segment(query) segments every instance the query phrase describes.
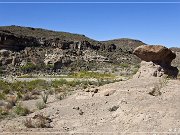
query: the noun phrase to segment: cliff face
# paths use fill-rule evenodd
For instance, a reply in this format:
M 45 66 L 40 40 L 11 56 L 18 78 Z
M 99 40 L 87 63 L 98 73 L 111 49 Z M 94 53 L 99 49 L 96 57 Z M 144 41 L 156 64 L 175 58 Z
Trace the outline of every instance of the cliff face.
M 15 26 L 7 26 L 5 27 L 0 27 L 0 61 L 0 65 L 3 67 L 4 71 L 8 71 L 16 73 L 19 72 L 36 72 L 34 71 L 49 72 L 58 72 L 82 70 L 103 70 L 103 68 L 110 68 L 114 65 L 123 64 L 135 64 L 139 62 L 139 59 L 132 54 L 132 51 L 138 46 L 145 44 L 139 40 L 125 39 L 121 39 L 106 41 L 97 41 L 89 38 L 83 35 L 67 33 L 65 32 L 58 32 L 36 28 L 25 27 Z

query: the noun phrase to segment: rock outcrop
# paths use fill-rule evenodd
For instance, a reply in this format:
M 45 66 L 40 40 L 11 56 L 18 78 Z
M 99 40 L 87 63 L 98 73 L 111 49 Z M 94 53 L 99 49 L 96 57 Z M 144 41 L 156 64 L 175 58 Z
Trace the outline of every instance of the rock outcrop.
M 122 39 L 107 41 L 97 41 L 89 38 L 83 35 L 75 34 L 64 32 L 59 32 L 37 28 L 24 27 L 18 26 L 6 26 L 4 27 L 0 27 L 0 64 L 3 70 L 3 74 L 11 74 L 13 71 L 15 74 L 32 73 L 41 74 L 46 73 L 50 74 L 55 72 L 58 74 L 63 73 L 67 73 L 72 71 L 87 70 L 91 70 L 95 71 L 99 70 L 103 71 L 107 71 L 107 67 L 109 71 L 119 64 L 123 63 L 133 65 L 139 62 L 139 59 L 135 57 L 132 53 L 133 49 L 145 43 L 138 40 L 130 39 Z
M 142 62 L 141 63 L 141 67 L 135 76 L 136 77 L 148 77 L 152 76 L 159 77 L 163 76 L 165 74 L 172 77 L 177 77 L 178 73 L 178 69 L 175 67 L 171 66 L 171 62 L 176 58 L 176 54 L 169 49 L 163 46 L 157 45 L 143 45 L 136 48 L 133 53 L 134 54 L 142 60 L 144 61 Z

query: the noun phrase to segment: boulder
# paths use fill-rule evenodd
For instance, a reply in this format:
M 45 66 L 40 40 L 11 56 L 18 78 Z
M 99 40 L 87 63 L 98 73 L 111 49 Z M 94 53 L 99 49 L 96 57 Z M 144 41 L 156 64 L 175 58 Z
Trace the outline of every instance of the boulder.
M 153 63 L 162 64 L 170 65 L 172 61 L 172 60 L 176 58 L 176 54 L 174 53 L 169 49 L 163 46 L 159 45 L 143 45 L 138 47 L 133 51 L 135 52 L 132 52 L 142 60 L 149 62 L 152 61 Z
M 148 77 L 152 76 L 156 77 L 160 77 L 166 74 L 167 75 L 173 77 L 177 77 L 179 71 L 178 71 L 177 67 L 175 67 L 171 66 L 171 64 L 172 60 L 176 58 L 176 54 L 174 53 L 169 49 L 163 46 L 157 45 L 143 45 L 138 47 L 133 51 L 133 55 L 134 54 L 142 60 L 144 62 L 141 62 L 141 67 L 135 76 L 136 77 Z

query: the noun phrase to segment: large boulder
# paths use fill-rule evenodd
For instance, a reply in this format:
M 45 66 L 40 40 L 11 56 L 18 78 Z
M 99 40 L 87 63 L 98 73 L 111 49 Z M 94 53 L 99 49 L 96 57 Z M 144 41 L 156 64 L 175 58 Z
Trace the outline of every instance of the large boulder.
M 151 61 L 158 64 L 163 64 L 170 65 L 172 61 L 172 60 L 176 58 L 176 54 L 174 53 L 169 49 L 163 46 L 157 45 L 143 45 L 141 46 L 140 46 L 135 49 L 133 53 L 137 56 L 142 60 L 149 62 Z
M 165 74 L 172 77 L 177 77 L 178 73 L 178 69 L 176 67 L 172 67 L 171 64 L 172 60 L 176 58 L 176 54 L 174 53 L 169 49 L 163 46 L 157 45 L 143 45 L 138 47 L 133 51 L 133 55 L 134 54 L 138 57 L 143 61 L 146 61 L 141 63 L 141 67 L 136 75 L 138 78 L 142 76 L 142 77 L 146 76 L 147 77 L 151 76 L 160 77 L 164 75 Z M 140 75 L 137 75 L 138 74 Z

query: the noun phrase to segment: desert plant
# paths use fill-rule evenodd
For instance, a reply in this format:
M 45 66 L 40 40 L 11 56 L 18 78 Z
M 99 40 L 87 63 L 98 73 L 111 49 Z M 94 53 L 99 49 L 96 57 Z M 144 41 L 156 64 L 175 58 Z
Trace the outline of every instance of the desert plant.
M 5 108 L 0 108 L 0 115 L 8 115 L 9 111 L 9 109 Z
M 154 96 L 158 96 L 162 94 L 162 92 L 160 90 L 167 85 L 168 81 L 169 80 L 165 77 L 161 79 L 160 79 L 158 83 L 154 84 L 154 88 L 153 86 L 152 91 L 149 92 L 150 95 Z
M 24 122 L 25 127 L 30 128 L 35 128 L 35 127 L 32 122 L 32 119 L 31 118 L 27 118 Z
M 150 95 L 154 96 L 158 96 L 162 94 L 160 90 L 161 88 L 157 85 L 155 85 L 152 90 L 152 91 L 149 92 Z
M 81 82 L 77 80 L 72 80 L 74 81 L 70 81 L 66 84 L 72 87 L 74 87 L 81 84 Z
M 30 62 L 25 65 L 20 67 L 21 70 L 25 72 L 30 72 L 36 69 L 40 69 L 40 65 L 36 65 Z
M 61 80 L 56 80 L 52 81 L 51 85 L 55 88 L 57 88 L 61 86 L 63 86 L 63 85 L 68 83 L 67 80 L 63 79 L 59 79 Z
M 36 105 L 36 107 L 40 110 L 45 108 L 46 106 L 47 105 L 43 102 L 37 102 Z
M 29 100 L 36 99 L 39 98 L 35 95 L 31 95 L 33 94 L 30 92 L 25 93 L 22 97 L 22 100 Z
M 30 110 L 28 108 L 21 106 L 23 105 L 18 104 L 15 108 L 14 112 L 18 115 L 23 116 L 25 116 L 30 113 Z
M 28 128 L 52 128 L 50 125 L 50 124 L 52 121 L 50 118 L 46 117 L 41 114 L 38 114 L 36 115 L 32 118 L 27 119 L 24 121 L 24 125 Z
M 61 92 L 63 93 L 59 93 L 55 95 L 56 98 L 60 100 L 62 100 L 67 97 L 68 94 L 65 92 Z
M 120 67 L 127 68 L 129 67 L 129 64 L 127 63 L 122 63 L 121 62 Z
M 49 95 L 49 92 L 47 91 L 43 91 L 41 95 L 43 101 L 46 105 Z
M 0 100 L 4 100 L 6 97 L 6 95 L 5 94 L 1 92 L 0 95 Z
M 69 76 L 75 78 L 97 78 L 95 79 L 104 78 L 114 78 L 115 76 L 111 74 L 107 73 L 103 73 L 93 72 L 81 71 L 79 72 L 70 74 Z

